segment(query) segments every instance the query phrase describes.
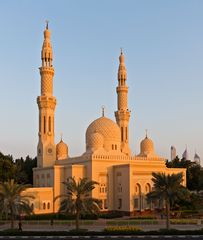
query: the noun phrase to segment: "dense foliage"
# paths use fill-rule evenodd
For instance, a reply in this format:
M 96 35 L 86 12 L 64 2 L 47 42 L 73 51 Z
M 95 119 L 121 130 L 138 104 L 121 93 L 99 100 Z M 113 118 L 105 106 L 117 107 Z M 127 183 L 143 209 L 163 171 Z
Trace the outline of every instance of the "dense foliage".
M 32 169 L 37 166 L 37 158 L 31 158 L 28 156 L 24 159 L 22 158 L 14 160 L 12 156 L 10 155 L 5 155 L 0 152 L 0 179 L 2 183 L 11 179 L 14 179 L 17 183 L 22 184 L 32 184 L 33 182 L 33 173 Z
M 193 162 L 184 158 L 179 160 L 178 155 L 174 160 L 166 162 L 166 166 L 170 168 L 186 168 L 187 188 L 190 190 L 194 191 L 198 191 L 203 190 L 203 170 L 199 164 L 195 162 Z

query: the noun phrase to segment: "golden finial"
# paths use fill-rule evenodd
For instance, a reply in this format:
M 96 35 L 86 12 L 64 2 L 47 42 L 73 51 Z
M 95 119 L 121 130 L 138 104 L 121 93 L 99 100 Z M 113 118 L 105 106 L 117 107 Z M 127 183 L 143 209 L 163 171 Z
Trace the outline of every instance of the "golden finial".
M 148 132 L 148 129 L 145 129 L 146 134 L 146 138 L 148 138 L 148 134 L 147 136 Z
M 61 143 L 63 140 L 62 141 L 63 136 L 62 131 L 60 135 L 61 135 Z
M 46 20 L 46 28 L 48 31 L 48 26 L 49 22 L 50 21 Z
M 102 105 L 102 117 L 104 117 L 105 113 L 105 107 L 106 106 Z
M 121 56 L 123 54 L 123 50 L 121 46 L 120 51 L 121 49 Z

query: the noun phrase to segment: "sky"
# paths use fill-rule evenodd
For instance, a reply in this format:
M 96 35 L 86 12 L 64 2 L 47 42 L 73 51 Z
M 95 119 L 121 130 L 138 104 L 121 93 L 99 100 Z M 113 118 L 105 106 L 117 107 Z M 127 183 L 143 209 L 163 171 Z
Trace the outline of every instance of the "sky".
M 41 64 L 40 57 L 45 23 L 48 19 L 54 56 L 53 64 L 55 69 L 54 84 L 54 95 L 57 99 L 57 105 L 55 115 L 55 142 L 59 142 L 61 132 L 64 140 L 69 145 L 69 156 L 81 155 L 85 150 L 85 133 L 88 126 L 92 121 L 101 116 L 101 106 L 105 104 L 105 115 L 113 120 L 117 105 L 116 87 L 117 83 L 118 58 L 121 46 L 124 52 L 128 78 L 127 83 L 129 87 L 129 107 L 131 111 L 130 126 L 130 146 L 133 153 L 138 155 L 140 142 L 145 136 L 145 129 L 148 129 L 148 136 L 154 141 L 156 152 L 163 157 L 170 158 L 170 146 L 175 145 L 180 158 L 187 145 L 190 159 L 193 159 L 195 149 L 203 160 L 203 68 L 203 1 L 199 0 L 138 0 L 105 0 L 101 1 L 89 0 L 84 1 L 54 0 L 37 1 L 33 0 L 0 0 L 0 7 L 0 108 L 1 112 L 0 125 L 0 151 L 6 154 L 11 154 L 16 158 L 28 156 L 35 157 L 38 139 L 38 108 L 36 99 L 40 92 L 40 79 L 39 68 Z

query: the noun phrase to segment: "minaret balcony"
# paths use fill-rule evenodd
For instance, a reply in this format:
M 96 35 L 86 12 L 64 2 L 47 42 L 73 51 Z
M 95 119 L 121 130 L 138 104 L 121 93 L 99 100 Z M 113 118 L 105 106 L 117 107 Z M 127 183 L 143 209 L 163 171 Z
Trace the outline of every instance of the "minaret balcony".
M 126 86 L 118 86 L 116 89 L 117 93 L 121 92 L 125 92 L 128 93 L 128 87 Z
M 50 108 L 54 110 L 56 105 L 56 99 L 55 97 L 43 96 L 38 96 L 37 99 L 37 103 L 40 109 L 41 108 Z

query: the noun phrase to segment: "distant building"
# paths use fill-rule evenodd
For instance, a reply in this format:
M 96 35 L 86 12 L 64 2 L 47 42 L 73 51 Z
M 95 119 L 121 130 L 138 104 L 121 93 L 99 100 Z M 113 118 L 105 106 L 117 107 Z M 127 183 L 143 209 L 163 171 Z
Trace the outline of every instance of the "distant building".
M 200 164 L 200 156 L 195 152 L 194 158 L 194 162 L 197 162 L 195 163 Z
M 171 146 L 171 161 L 175 159 L 177 155 L 176 152 L 176 148 L 173 146 Z
M 182 158 L 183 158 L 187 160 L 189 159 L 187 148 L 187 146 L 184 152 L 183 151 Z

